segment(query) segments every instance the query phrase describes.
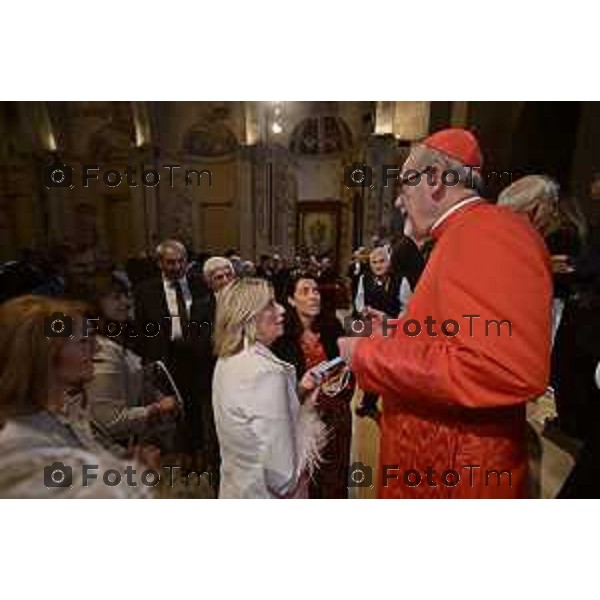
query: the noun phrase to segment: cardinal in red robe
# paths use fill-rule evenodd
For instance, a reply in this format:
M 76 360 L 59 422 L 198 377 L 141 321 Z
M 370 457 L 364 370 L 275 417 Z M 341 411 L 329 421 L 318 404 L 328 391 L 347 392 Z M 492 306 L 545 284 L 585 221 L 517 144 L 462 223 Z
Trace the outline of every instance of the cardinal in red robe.
M 438 132 L 413 147 L 402 169 L 400 194 L 396 203 L 416 236 L 431 236 L 435 242 L 430 258 L 405 312 L 393 323 L 375 317 L 373 324 L 376 333 L 368 338 L 346 338 L 340 345 L 362 389 L 377 392 L 383 397 L 378 485 L 381 498 L 527 498 L 526 403 L 545 391 L 549 378 L 552 286 L 550 259 L 542 239 L 525 218 L 481 199 L 475 190 L 482 156 L 476 138 L 467 130 L 451 129 Z

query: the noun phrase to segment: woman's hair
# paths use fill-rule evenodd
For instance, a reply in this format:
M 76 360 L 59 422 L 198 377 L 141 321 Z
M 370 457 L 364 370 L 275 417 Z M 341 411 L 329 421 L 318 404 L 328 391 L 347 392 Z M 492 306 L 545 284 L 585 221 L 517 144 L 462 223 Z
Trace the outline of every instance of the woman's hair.
M 90 316 L 97 317 L 103 317 L 100 304 L 100 300 L 113 293 L 121 293 L 128 295 L 130 291 L 126 281 L 114 274 L 114 272 L 108 270 L 97 273 L 95 279 L 94 286 L 89 296 L 84 298 L 85 302 L 89 307 Z
M 587 219 L 579 201 L 575 196 L 561 198 L 559 205 L 559 217 L 562 225 L 573 226 L 577 233 L 581 245 L 587 245 L 589 234 L 589 227 Z
M 219 256 L 213 256 L 205 261 L 203 268 L 203 274 L 206 279 L 210 279 L 212 275 L 216 269 L 229 268 L 233 274 L 235 271 L 232 262 L 227 258 Z
M 310 273 L 299 271 L 290 278 L 286 286 L 285 297 L 286 311 L 284 317 L 284 335 L 274 342 L 272 349 L 279 358 L 295 366 L 298 376 L 302 376 L 307 367 L 301 341 L 304 330 L 304 325 L 301 320 L 296 309 L 289 304 L 289 298 L 293 298 L 298 282 L 303 279 L 316 280 Z M 340 354 L 337 346 L 337 340 L 343 333 L 342 326 L 335 316 L 330 314 L 326 311 L 322 311 L 314 318 L 310 324 L 311 331 L 319 335 L 322 346 L 329 359 Z
M 372 249 L 369 255 L 369 259 L 370 258 L 375 255 L 381 254 L 388 263 L 390 262 L 391 258 L 391 253 L 390 246 L 386 244 L 387 245 L 378 246 Z
M 507 206 L 518 212 L 525 212 L 537 206 L 547 216 L 546 220 L 548 224 L 542 234 L 546 236 L 561 228 L 570 227 L 574 229 L 582 246 L 586 243 L 588 234 L 588 226 L 586 217 L 577 199 L 573 197 L 560 197 L 560 187 L 556 181 L 545 175 L 528 175 L 519 179 L 502 191 L 498 199 L 498 204 Z
M 311 273 L 304 271 L 297 271 L 289 278 L 286 284 L 284 300 L 286 311 L 284 318 L 286 336 L 290 336 L 294 339 L 299 339 L 303 332 L 304 328 L 297 311 L 289 302 L 289 298 L 293 298 L 299 281 L 305 279 L 312 280 L 318 283 L 316 277 Z M 320 332 L 323 324 L 322 310 L 315 318 L 311 325 L 311 330 L 316 333 Z
M 217 300 L 214 337 L 215 337 L 215 349 L 217 356 L 222 357 L 232 356 L 242 350 L 244 345 L 244 337 L 250 345 L 256 343 L 256 319 L 259 313 L 267 306 L 274 296 L 272 288 L 266 280 L 257 278 L 242 278 L 232 282 L 222 289 L 217 296 Z
M 86 307 L 81 303 L 40 296 L 29 295 L 16 298 L 0 305 L 0 420 L 19 414 L 30 414 L 45 408 L 48 401 L 51 371 L 55 366 L 58 357 L 67 337 L 52 337 L 50 329 L 51 318 L 61 315 L 74 319 L 83 315 Z
M 535 203 L 543 203 L 548 206 L 549 210 L 554 211 L 558 210 L 559 195 L 560 189 L 556 181 L 545 175 L 528 175 L 518 179 L 500 193 L 498 200 L 498 205 L 504 205 L 509 207 L 518 212 L 527 210 Z

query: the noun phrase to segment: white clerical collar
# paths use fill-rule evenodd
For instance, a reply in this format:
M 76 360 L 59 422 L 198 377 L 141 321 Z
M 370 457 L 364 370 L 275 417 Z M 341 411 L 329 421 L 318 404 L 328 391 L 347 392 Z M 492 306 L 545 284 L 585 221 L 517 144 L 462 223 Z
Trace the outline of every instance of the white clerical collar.
M 462 200 L 449 208 L 443 215 L 438 218 L 432 226 L 430 231 L 432 231 L 437 227 L 444 221 L 452 214 L 464 206 L 477 201 L 481 200 L 480 196 L 476 195 L 477 196 L 472 196 Z

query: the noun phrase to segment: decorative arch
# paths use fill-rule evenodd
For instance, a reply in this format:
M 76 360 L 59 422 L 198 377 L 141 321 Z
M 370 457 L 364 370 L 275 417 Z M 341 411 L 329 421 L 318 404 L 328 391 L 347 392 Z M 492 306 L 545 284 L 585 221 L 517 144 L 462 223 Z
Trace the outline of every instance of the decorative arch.
M 127 157 L 129 151 L 131 147 L 134 133 L 131 120 L 126 119 L 114 118 L 90 135 L 88 143 L 88 150 L 89 156 L 93 157 L 101 162 L 108 163 L 113 160 Z
M 290 150 L 297 154 L 313 155 L 324 154 L 333 154 L 343 152 L 352 146 L 352 136 L 351 131 L 344 119 L 338 116 L 318 116 L 304 119 L 294 130 L 291 136 Z

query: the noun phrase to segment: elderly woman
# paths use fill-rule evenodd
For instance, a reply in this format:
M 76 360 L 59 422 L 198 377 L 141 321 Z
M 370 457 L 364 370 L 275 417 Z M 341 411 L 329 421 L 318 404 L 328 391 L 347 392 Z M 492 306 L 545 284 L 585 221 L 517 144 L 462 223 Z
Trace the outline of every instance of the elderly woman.
M 564 306 L 564 302 L 571 293 L 574 280 L 574 269 L 573 264 L 580 250 L 581 242 L 578 231 L 579 225 L 570 215 L 564 214 L 559 208 L 559 186 L 553 179 L 544 175 L 529 175 L 519 179 L 503 190 L 498 199 L 498 205 L 505 206 L 516 212 L 524 214 L 544 239 L 552 258 L 552 266 L 554 274 L 554 296 L 553 339 L 557 332 Z
M 533 225 L 544 238 L 552 257 L 552 265 L 555 275 L 568 275 L 574 272 L 572 264 L 579 253 L 587 234 L 587 225 L 580 206 L 574 198 L 559 198 L 560 186 L 550 177 L 543 175 L 529 175 L 519 179 L 503 190 L 498 199 L 498 204 L 506 206 L 516 212 L 525 214 Z M 558 283 L 562 296 L 565 291 L 565 285 L 559 278 Z
M 498 198 L 498 205 L 507 207 L 516 212 L 525 214 L 536 229 L 545 237 L 554 232 L 559 226 L 558 210 L 559 194 L 559 186 L 554 180 L 547 176 L 541 175 L 529 175 L 519 179 L 503 190 Z
M 218 292 L 235 278 L 235 271 L 232 262 L 227 258 L 215 256 L 210 258 L 204 263 L 203 270 L 203 274 L 206 282 L 211 289 L 215 294 Z
M 283 308 L 276 303 L 272 288 L 264 279 L 244 278 L 235 281 L 221 291 L 218 299 L 215 332 L 215 346 L 218 357 L 213 383 L 213 401 L 217 432 L 221 450 L 221 479 L 219 498 L 307 498 L 310 476 L 318 463 L 325 437 L 325 429 L 314 407 L 318 388 L 311 372 L 302 377 L 298 390 L 294 366 L 277 358 L 268 347 L 283 334 Z M 298 394 L 305 398 L 300 405 Z
M 91 480 L 88 486 L 83 486 L 83 465 L 99 465 L 98 475 L 114 468 L 122 474 L 127 467 L 97 445 L 93 447 L 80 438 L 63 415 L 63 405 L 66 391 L 90 381 L 93 375 L 94 340 L 83 333 L 83 305 L 37 296 L 23 296 L 4 303 L 0 308 L 0 451 L 0 497 L 21 498 L 58 497 L 123 498 L 144 495 L 144 486 L 133 487 L 125 485 L 105 486 L 101 476 Z M 71 333 L 69 338 L 62 333 Z
M 525 215 L 537 231 L 542 235 L 551 254 L 554 284 L 552 320 L 552 338 L 553 342 L 551 376 L 552 393 L 555 399 L 558 418 L 547 422 L 548 430 L 557 426 L 564 432 L 575 437 L 586 437 L 581 433 L 586 425 L 597 420 L 598 391 L 593 381 L 595 361 L 598 355 L 597 335 L 587 336 L 587 332 L 594 331 L 597 311 L 590 306 L 580 302 L 582 288 L 575 297 L 575 259 L 579 255 L 585 232 L 585 225 L 580 217 L 576 203 L 570 206 L 564 201 L 559 203 L 559 185 L 546 175 L 529 175 L 519 179 L 503 190 L 498 199 L 498 204 Z M 585 451 L 581 456 L 574 473 L 582 472 L 581 464 L 585 464 L 587 460 Z M 579 486 L 572 483 L 578 478 L 571 476 L 565 488 L 572 492 Z

